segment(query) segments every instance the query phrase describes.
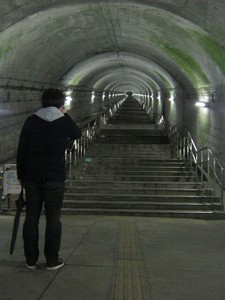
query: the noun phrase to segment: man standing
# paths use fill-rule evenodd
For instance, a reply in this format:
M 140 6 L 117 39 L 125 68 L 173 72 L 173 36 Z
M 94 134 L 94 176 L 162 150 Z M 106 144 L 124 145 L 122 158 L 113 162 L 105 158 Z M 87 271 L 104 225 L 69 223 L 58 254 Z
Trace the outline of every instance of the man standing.
M 39 232 L 38 225 L 43 203 L 45 210 L 46 220 L 45 241 L 44 252 L 46 259 L 47 270 L 56 270 L 65 264 L 58 254 L 60 247 L 62 226 L 60 220 L 64 189 L 64 182 L 66 178 L 65 161 L 65 150 L 68 139 L 79 139 L 81 136 L 81 130 L 66 112 L 64 108 L 65 98 L 62 92 L 52 88 L 45 91 L 42 95 L 42 104 L 43 108 L 39 110 L 34 114 L 27 118 L 22 129 L 19 142 L 17 156 L 17 172 L 18 178 L 25 189 L 26 199 L 26 212 L 25 221 L 23 227 L 24 252 L 26 260 L 26 265 L 29 270 L 35 270 L 39 255 L 39 246 L 38 248 Z

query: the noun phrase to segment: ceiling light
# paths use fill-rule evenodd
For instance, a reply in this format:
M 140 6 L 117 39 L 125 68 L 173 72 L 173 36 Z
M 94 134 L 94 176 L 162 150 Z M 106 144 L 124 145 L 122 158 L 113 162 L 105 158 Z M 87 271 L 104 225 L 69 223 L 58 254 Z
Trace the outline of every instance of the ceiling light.
M 72 100 L 73 100 L 71 96 L 67 96 L 66 99 L 65 103 L 66 107 L 68 104 L 69 106 Z
M 208 102 L 199 101 L 195 103 L 196 106 L 201 107 L 208 107 Z

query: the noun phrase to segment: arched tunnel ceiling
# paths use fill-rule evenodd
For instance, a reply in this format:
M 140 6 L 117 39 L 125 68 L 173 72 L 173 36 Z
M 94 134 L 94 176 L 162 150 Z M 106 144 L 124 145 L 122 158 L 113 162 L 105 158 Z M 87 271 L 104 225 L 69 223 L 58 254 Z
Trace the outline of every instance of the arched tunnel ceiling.
M 134 82 L 139 81 L 144 81 L 148 90 L 153 86 L 154 88 L 159 89 L 160 87 L 156 82 L 161 82 L 161 86 L 165 85 L 165 89 L 174 88 L 176 83 L 174 82 L 173 78 L 164 68 L 152 61 L 141 56 L 135 54 L 122 52 L 120 53 L 111 52 L 111 53 L 98 54 L 79 63 L 69 72 L 65 76 L 63 80 L 65 84 L 69 83 L 75 85 L 93 86 L 95 88 L 100 90 L 109 84 L 117 83 L 118 78 L 123 78 L 129 82 L 130 80 Z M 164 79 L 168 77 L 168 80 Z
M 184 88 L 201 89 L 223 84 L 225 75 L 224 44 L 225 3 L 221 1 L 171 1 L 167 0 L 161 1 L 72 1 L 45 0 L 33 1 L 1 0 L 0 62 L 0 77 L 47 82 L 55 84 L 62 83 L 68 85 L 73 84 L 102 90 L 111 89 L 124 90 L 133 85 L 139 90 L 172 89 L 179 85 Z

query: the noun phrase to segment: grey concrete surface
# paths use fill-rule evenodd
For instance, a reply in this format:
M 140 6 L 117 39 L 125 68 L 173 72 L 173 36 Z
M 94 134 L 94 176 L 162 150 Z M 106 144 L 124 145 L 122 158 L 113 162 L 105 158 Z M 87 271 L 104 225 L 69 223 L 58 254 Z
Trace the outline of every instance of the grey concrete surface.
M 20 132 L 26 117 L 38 109 L 42 90 L 50 86 L 58 87 L 66 91 L 70 86 L 74 91 L 71 104 L 67 108 L 74 120 L 83 122 L 111 105 L 112 96 L 118 103 L 120 96 L 131 90 L 144 103 L 155 119 L 162 113 L 172 128 L 175 124 L 183 132 L 190 131 L 197 146 L 201 148 L 208 146 L 218 155 L 224 166 L 225 162 L 224 120 L 225 66 L 224 54 L 225 50 L 225 1 L 201 0 L 134 0 L 130 1 L 94 0 L 40 0 L 36 1 L 18 0 L 1 0 L 0 45 L 0 162 L 4 162 L 15 156 Z M 200 108 L 195 106 L 196 99 L 207 103 L 208 109 Z
M 21 225 L 19 229 L 18 238 L 13 256 L 10 261 L 9 249 L 13 220 L 13 216 L 0 216 L 0 300 L 18 300 L 23 299 L 30 300 L 45 299 L 108 300 L 115 299 L 141 300 L 225 300 L 225 237 L 224 233 L 225 221 L 213 221 L 181 219 L 97 216 L 62 216 L 63 232 L 60 256 L 66 261 L 65 267 L 57 271 L 46 271 L 43 253 L 43 235 L 45 223 L 44 216 L 41 217 L 40 226 L 40 257 L 36 271 L 30 271 L 25 268 L 23 255 L 22 230 L 23 216 L 21 220 Z

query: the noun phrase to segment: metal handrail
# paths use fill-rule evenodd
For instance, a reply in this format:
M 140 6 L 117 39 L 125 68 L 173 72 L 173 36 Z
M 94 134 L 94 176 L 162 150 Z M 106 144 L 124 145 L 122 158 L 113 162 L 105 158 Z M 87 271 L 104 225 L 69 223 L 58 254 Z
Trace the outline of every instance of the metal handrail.
M 182 136 L 178 129 L 177 125 L 171 127 L 160 114 L 157 117 L 158 121 L 160 119 L 164 130 L 168 136 L 171 144 L 172 156 L 176 156 L 181 157 L 187 161 L 189 166 L 195 168 L 195 175 L 196 181 L 199 177 L 202 182 L 205 177 L 207 181 L 212 181 L 214 189 L 216 192 L 219 186 L 219 190 L 221 209 L 222 211 L 224 208 L 223 200 L 224 188 L 224 168 L 220 162 L 218 158 L 209 147 L 198 149 L 189 131 L 186 136 Z
M 208 181 L 212 180 L 214 185 L 214 189 L 216 192 L 218 184 L 220 191 L 220 198 L 221 210 L 225 209 L 223 203 L 224 179 L 224 169 L 222 165 L 219 160 L 213 152 L 209 147 L 205 147 L 201 149 L 198 149 L 189 131 L 185 136 L 180 133 L 176 125 L 172 127 L 165 120 L 162 115 L 158 114 L 156 117 L 156 126 L 161 125 L 163 129 L 169 137 L 172 151 L 172 156 L 178 156 L 184 158 L 188 162 L 189 168 L 194 166 L 195 170 L 195 179 L 198 180 L 200 176 L 201 181 L 204 181 L 204 178 L 207 178 L 207 182 Z M 150 109 L 146 112 L 150 115 Z
M 173 158 L 175 156 L 183 156 L 184 149 L 183 144 L 184 146 L 182 138 L 178 130 L 178 127 L 176 126 L 170 127 L 164 120 L 163 124 L 164 130 L 168 136 L 170 141 L 172 153 Z
M 202 181 L 204 177 L 206 177 L 208 181 L 212 180 L 213 186 L 215 191 L 217 188 L 217 184 L 220 188 L 220 192 L 221 208 L 223 211 L 223 201 L 224 181 L 224 168 L 217 157 L 209 147 L 206 147 L 199 150 L 198 149 L 199 159 L 197 163 L 197 167 L 200 172 L 200 176 Z
M 198 151 L 197 147 L 194 142 L 189 132 L 187 132 L 185 147 L 186 149 L 186 158 L 188 159 L 190 167 L 194 164 L 195 166 L 198 162 Z M 196 175 L 197 177 L 197 172 Z
M 82 131 L 82 135 L 80 139 L 76 140 L 70 145 L 69 146 L 66 151 L 66 159 L 67 163 L 70 163 L 70 168 L 71 166 L 71 162 L 74 161 L 76 165 L 79 158 L 81 158 L 85 157 L 86 151 L 90 143 L 94 143 L 95 138 L 96 134 L 101 126 L 101 125 L 106 123 L 107 119 L 114 115 L 120 107 L 124 100 L 122 100 L 107 108 L 109 109 L 104 111 L 99 115 L 98 115 L 95 119 L 81 127 Z
M 195 175 L 196 181 L 199 177 L 203 182 L 205 177 L 208 181 L 212 181 L 215 192 L 219 185 L 220 202 L 222 211 L 224 208 L 223 200 L 224 182 L 224 168 L 217 157 L 209 147 L 205 147 L 200 149 L 198 149 L 192 137 L 191 136 L 190 132 L 187 132 L 187 135 L 182 137 L 178 130 L 177 126 L 171 127 L 167 126 L 167 130 L 166 130 L 170 140 L 173 155 L 179 156 L 188 161 L 189 167 L 195 166 Z

